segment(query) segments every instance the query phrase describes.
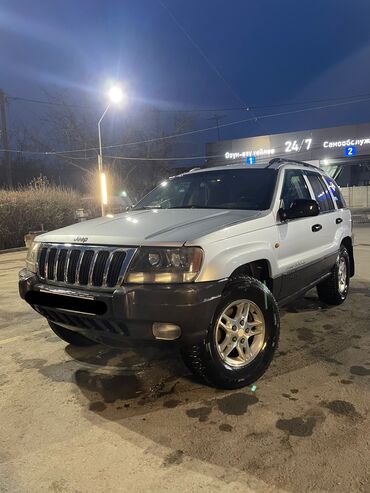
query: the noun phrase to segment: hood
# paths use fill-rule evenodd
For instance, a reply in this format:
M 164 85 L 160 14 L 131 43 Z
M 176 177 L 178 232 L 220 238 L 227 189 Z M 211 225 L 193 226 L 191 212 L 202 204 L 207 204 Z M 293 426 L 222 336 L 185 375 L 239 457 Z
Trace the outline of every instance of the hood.
M 79 223 L 37 236 L 37 241 L 63 243 L 76 243 L 135 246 L 164 244 L 170 246 L 184 245 L 187 241 L 192 241 L 236 223 L 253 219 L 262 215 L 262 211 L 235 210 L 196 209 L 158 209 L 148 210 L 132 211 L 110 217 L 103 217 Z

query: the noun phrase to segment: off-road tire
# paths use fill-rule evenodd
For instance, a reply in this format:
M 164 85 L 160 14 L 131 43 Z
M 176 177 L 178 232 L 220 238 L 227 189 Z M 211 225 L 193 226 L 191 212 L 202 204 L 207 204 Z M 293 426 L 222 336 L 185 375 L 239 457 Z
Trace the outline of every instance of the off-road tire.
M 265 285 L 255 278 L 244 276 L 240 276 L 229 281 L 223 293 L 219 304 L 211 321 L 205 338 L 200 344 L 182 347 L 181 351 L 184 362 L 190 370 L 206 384 L 220 388 L 233 389 L 249 385 L 261 377 L 267 370 L 272 360 L 278 344 L 280 328 L 279 310 L 276 301 L 271 292 Z M 255 303 L 262 311 L 265 321 L 265 336 L 263 346 L 259 353 L 248 365 L 241 368 L 236 368 L 229 365 L 221 358 L 216 348 L 215 333 L 217 321 L 225 308 L 234 300 L 247 299 Z
M 348 294 L 349 289 L 350 271 L 350 261 L 348 252 L 346 248 L 342 245 L 339 252 L 334 268 L 332 270 L 330 277 L 329 277 L 319 284 L 317 286 L 317 292 L 320 300 L 325 303 L 331 305 L 338 305 L 342 304 L 345 300 Z M 340 292 L 339 287 L 339 267 L 341 259 L 344 259 L 346 266 L 346 271 L 347 277 L 346 284 L 346 288 L 344 292 Z
M 50 321 L 48 321 L 50 327 L 57 336 L 61 339 L 70 344 L 74 346 L 84 347 L 91 346 L 97 344 L 97 343 L 76 332 L 67 329 Z

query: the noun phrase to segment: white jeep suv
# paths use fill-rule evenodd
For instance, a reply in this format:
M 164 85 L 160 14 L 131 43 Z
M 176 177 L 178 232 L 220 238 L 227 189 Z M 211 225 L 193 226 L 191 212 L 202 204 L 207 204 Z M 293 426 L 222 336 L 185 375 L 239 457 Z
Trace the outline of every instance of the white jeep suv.
M 287 304 L 316 285 L 319 299 L 328 304 L 341 304 L 347 297 L 350 277 L 354 275 L 351 215 L 335 182 L 318 168 L 305 163 L 274 159 L 267 164 L 250 166 L 236 165 L 193 170 L 163 182 L 126 213 L 83 222 L 38 236 L 30 247 L 25 268 L 20 273 L 20 294 L 33 308 L 47 319 L 53 331 L 68 343 L 82 346 L 98 343 L 119 346 L 128 341 L 178 341 L 185 362 L 192 371 L 207 383 L 226 388 L 235 388 L 250 384 L 264 373 L 272 360 L 279 338 L 279 305 Z

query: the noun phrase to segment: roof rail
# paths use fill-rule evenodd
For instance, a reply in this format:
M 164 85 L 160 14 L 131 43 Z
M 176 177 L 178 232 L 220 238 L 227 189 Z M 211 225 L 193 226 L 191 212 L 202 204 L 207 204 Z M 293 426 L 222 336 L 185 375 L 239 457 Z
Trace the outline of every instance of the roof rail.
M 319 168 L 318 167 L 306 162 L 301 161 L 297 160 L 290 159 L 284 158 L 274 158 L 270 160 L 268 166 L 265 168 L 268 168 L 273 165 L 276 164 L 280 164 L 282 165 L 286 163 L 290 163 L 294 164 L 301 165 L 308 167 L 313 168 L 317 170 Z

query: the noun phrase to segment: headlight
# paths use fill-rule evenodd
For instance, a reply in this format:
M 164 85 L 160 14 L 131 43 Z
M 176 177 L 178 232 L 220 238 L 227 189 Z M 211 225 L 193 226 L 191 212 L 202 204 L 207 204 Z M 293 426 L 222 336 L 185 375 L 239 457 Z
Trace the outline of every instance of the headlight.
M 159 248 L 141 247 L 138 252 L 129 268 L 126 282 L 131 283 L 181 283 L 194 281 L 200 270 L 203 258 L 203 250 L 198 247 L 164 248 Z
M 31 272 L 36 273 L 37 269 L 37 257 L 40 244 L 41 243 L 32 242 L 28 250 L 28 251 L 26 259 L 26 266 L 27 270 Z

